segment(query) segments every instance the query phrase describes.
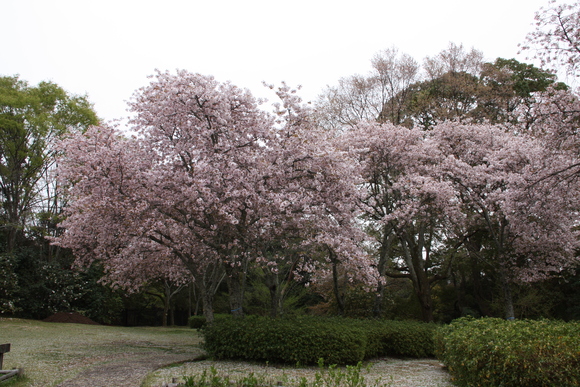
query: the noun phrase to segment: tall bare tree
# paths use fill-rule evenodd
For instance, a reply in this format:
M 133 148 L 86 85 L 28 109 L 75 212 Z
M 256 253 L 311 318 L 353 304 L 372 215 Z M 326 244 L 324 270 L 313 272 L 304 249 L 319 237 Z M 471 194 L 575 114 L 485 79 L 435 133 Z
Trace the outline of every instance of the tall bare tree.
M 398 124 L 402 124 L 405 118 L 402 113 L 407 91 L 410 85 L 418 81 L 420 66 L 409 54 L 400 53 L 395 47 L 377 53 L 371 61 L 372 69 L 368 75 L 356 75 L 340 79 L 337 86 L 328 86 L 318 100 L 317 108 L 322 123 L 329 128 L 353 127 L 358 121 L 365 120 L 384 122 L 388 121 Z

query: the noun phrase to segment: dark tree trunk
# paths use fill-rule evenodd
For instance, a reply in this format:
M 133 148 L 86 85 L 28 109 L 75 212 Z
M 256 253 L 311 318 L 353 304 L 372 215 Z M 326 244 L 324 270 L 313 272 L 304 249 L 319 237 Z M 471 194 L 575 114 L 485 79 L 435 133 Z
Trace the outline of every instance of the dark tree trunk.
M 214 316 L 213 303 L 214 297 L 223 279 L 223 268 L 219 262 L 209 264 L 200 271 L 197 265 L 191 260 L 185 260 L 186 266 L 192 274 L 194 286 L 198 291 L 197 303 L 201 300 L 204 316 L 207 324 L 212 324 L 214 321 Z M 196 307 L 196 315 L 197 313 L 197 305 Z
M 332 261 L 333 286 L 334 294 L 337 302 L 338 314 L 343 317 L 345 313 L 345 305 L 344 294 L 341 294 L 340 290 L 339 281 L 338 264 L 336 259 L 334 258 Z
M 169 296 L 168 298 L 167 295 L 164 298 L 164 305 L 162 321 L 162 325 L 163 327 L 167 327 L 168 323 L 168 316 L 170 307 L 169 306 Z
M 277 272 L 273 272 L 267 268 L 265 270 L 265 281 L 270 293 L 270 317 L 275 318 L 281 316 L 284 312 L 284 301 L 288 292 L 292 285 L 294 277 L 294 272 L 301 258 L 299 254 L 294 254 L 290 262 L 290 265 L 280 265 Z
M 201 297 L 202 299 L 203 315 L 205 318 L 206 324 L 212 325 L 214 321 L 214 317 L 213 304 L 214 295 L 204 290 L 200 289 Z
M 386 225 L 383 229 L 383 236 L 380 251 L 379 261 L 377 265 L 377 270 L 379 274 L 379 284 L 378 282 L 373 308 L 373 313 L 376 318 L 381 318 L 383 314 L 383 305 L 385 286 L 384 280 L 387 272 L 387 265 L 392 256 L 392 246 L 397 236 L 392 232 L 392 228 Z
M 427 286 L 421 287 L 415 287 L 415 293 L 418 299 L 421 306 L 421 316 L 423 317 L 423 321 L 427 322 L 431 322 L 435 321 L 433 314 L 433 299 L 431 295 L 431 287 L 427 280 Z
M 373 314 L 375 318 L 382 318 L 383 314 L 383 305 L 385 286 L 383 282 L 383 278 L 381 277 L 377 286 L 377 290 L 375 296 L 373 307 Z
M 500 272 L 500 279 L 502 287 L 504 302 L 505 317 L 507 320 L 511 320 L 515 319 L 515 315 L 512 295 L 511 288 L 508 276 L 503 269 Z
M 241 266 L 233 265 L 235 266 L 226 265 L 226 279 L 228 287 L 230 308 L 231 314 L 235 317 L 244 317 L 243 305 L 246 279 L 246 265 L 244 261 Z
M 409 235 L 405 232 L 400 233 L 399 238 L 404 253 L 404 257 L 410 277 L 412 281 L 415 294 L 420 304 L 422 317 L 425 322 L 434 322 L 433 309 L 433 304 L 431 292 L 431 281 L 426 270 L 428 257 L 428 251 L 425 251 L 425 234 L 421 226 L 420 230 Z M 427 254 L 427 258 L 423 257 Z
M 492 314 L 490 303 L 488 299 L 485 294 L 485 290 L 482 284 L 481 271 L 474 258 L 472 261 L 472 271 L 471 275 L 473 284 L 473 291 L 474 297 L 480 312 L 484 316 L 491 316 Z
M 281 313 L 282 312 L 281 303 L 281 295 L 279 291 L 279 285 L 274 284 L 274 285 L 269 286 L 270 296 L 270 317 L 274 318 L 278 317 Z

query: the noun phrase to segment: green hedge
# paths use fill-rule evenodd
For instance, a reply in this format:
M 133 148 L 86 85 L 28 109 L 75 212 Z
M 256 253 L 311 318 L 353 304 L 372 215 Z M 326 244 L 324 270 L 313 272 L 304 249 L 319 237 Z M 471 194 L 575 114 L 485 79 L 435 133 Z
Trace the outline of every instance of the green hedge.
M 249 316 L 242 319 L 229 319 L 216 321 L 213 325 L 204 328 L 205 348 L 210 356 L 217 359 L 240 359 L 254 361 L 267 361 L 275 363 L 304 364 L 317 364 L 320 358 L 327 364 L 355 364 L 365 359 L 386 355 L 412 357 L 428 357 L 434 354 L 433 334 L 435 329 L 435 325 L 412 322 L 403 322 L 311 317 L 301 317 L 282 319 L 272 319 L 265 317 Z
M 188 322 L 188 326 L 193 329 L 199 329 L 203 328 L 206 324 L 206 320 L 204 316 L 203 315 L 199 315 L 197 316 L 193 316 L 189 317 Z M 214 321 L 219 321 L 223 319 L 233 318 L 232 317 L 232 315 L 226 314 L 215 314 L 214 317 Z
M 567 323 L 544 320 L 535 321 L 525 320 L 507 321 L 493 318 L 477 319 L 464 318 L 455 321 L 450 325 L 440 329 L 436 336 L 437 355 L 448 368 L 458 386 L 580 386 L 580 323 Z

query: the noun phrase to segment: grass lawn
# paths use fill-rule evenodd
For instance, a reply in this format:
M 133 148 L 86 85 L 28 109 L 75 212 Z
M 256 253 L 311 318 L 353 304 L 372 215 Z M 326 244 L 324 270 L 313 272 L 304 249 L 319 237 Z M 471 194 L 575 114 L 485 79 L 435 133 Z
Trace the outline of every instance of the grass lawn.
M 157 353 L 199 353 L 199 344 L 201 339 L 197 331 L 188 328 L 136 327 L 115 327 L 95 325 L 51 323 L 29 320 L 0 318 L 0 344 L 11 343 L 11 351 L 4 355 L 3 369 L 23 368 L 25 376 L 13 381 L 2 382 L 2 387 L 56 386 L 62 381 L 70 379 L 89 367 L 121 360 L 129 354 L 133 355 Z

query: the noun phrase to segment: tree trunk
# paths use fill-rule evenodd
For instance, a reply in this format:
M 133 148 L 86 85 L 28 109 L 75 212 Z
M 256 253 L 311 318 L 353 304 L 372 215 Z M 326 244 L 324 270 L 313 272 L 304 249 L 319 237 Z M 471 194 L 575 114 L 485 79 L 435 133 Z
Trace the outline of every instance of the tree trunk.
M 484 287 L 482 284 L 481 271 L 475 259 L 472 259 L 471 268 L 471 274 L 473 285 L 473 292 L 475 300 L 478 306 L 479 310 L 483 316 L 491 316 L 492 312 L 490 304 L 488 299 L 485 295 Z
M 162 325 L 163 327 L 167 327 L 168 323 L 169 305 L 169 301 L 168 297 L 165 297 L 164 302 L 164 307 L 162 321 Z
M 380 252 L 379 261 L 377 265 L 377 269 L 379 276 L 379 284 L 378 282 L 373 308 L 373 313 L 376 318 L 381 318 L 383 313 L 383 305 L 385 286 L 384 280 L 386 275 L 387 265 L 388 261 L 392 258 L 392 245 L 395 240 L 396 236 L 392 231 L 391 226 L 385 226 L 383 229 L 383 234 Z
M 423 321 L 428 322 L 434 322 L 433 307 L 432 297 L 430 284 L 427 278 L 423 279 L 415 287 L 415 293 L 418 298 L 420 304 Z
M 210 282 L 209 286 L 202 280 L 198 280 L 193 282 L 194 283 L 199 293 L 199 298 L 201 298 L 202 303 L 203 315 L 207 324 L 211 325 L 214 321 L 213 301 L 214 299 L 215 291 L 212 290 L 214 285 Z
M 168 326 L 168 317 L 170 309 L 170 303 L 171 297 L 172 295 L 170 286 L 168 282 L 164 280 L 164 296 L 163 300 L 164 308 L 163 313 L 162 324 L 163 328 Z
M 205 291 L 205 289 L 200 289 L 201 297 L 202 299 L 203 315 L 205 318 L 206 324 L 212 325 L 214 321 L 214 317 L 213 304 L 214 295 L 209 292 Z
M 384 293 L 385 287 L 382 275 L 380 279 L 379 277 L 379 282 L 377 286 L 377 290 L 375 296 L 373 307 L 373 314 L 375 318 L 382 318 L 383 312 L 383 307 Z
M 433 304 L 431 292 L 431 282 L 425 267 L 425 262 L 423 257 L 425 244 L 424 241 L 424 233 L 420 230 L 416 241 L 413 236 L 408 236 L 405 232 L 398 236 L 404 253 L 404 258 L 412 281 L 415 294 L 417 297 L 421 307 L 422 318 L 426 322 L 434 322 L 433 309 Z
M 269 286 L 270 296 L 270 317 L 273 318 L 277 318 L 281 313 L 281 296 L 279 290 L 279 285 L 277 284 L 273 284 Z
M 273 272 L 268 268 L 264 268 L 265 283 L 269 290 L 270 298 L 270 317 L 274 318 L 278 317 L 281 313 L 281 296 L 282 298 L 281 289 L 282 285 L 280 283 L 279 275 L 277 272 Z
M 188 320 L 191 316 L 192 318 L 192 305 L 193 297 L 192 298 L 193 289 L 192 291 L 193 286 L 193 282 L 190 282 L 188 285 Z
M 213 302 L 215 294 L 220 285 L 224 275 L 222 265 L 217 262 L 207 265 L 200 271 L 198 266 L 192 262 L 194 260 L 183 260 L 192 275 L 195 288 L 198 290 L 198 303 L 201 298 L 201 300 L 204 316 L 207 324 L 212 324 L 214 320 Z M 196 315 L 197 313 L 197 306 L 196 308 Z
M 281 264 L 276 272 L 271 271 L 268 267 L 264 270 L 265 274 L 265 282 L 270 292 L 270 316 L 273 318 L 280 316 L 284 313 L 284 301 L 292 285 L 294 276 L 294 272 L 301 258 L 297 253 L 292 256 L 291 264 L 287 265 Z
M 337 304 L 338 310 L 338 314 L 343 317 L 345 313 L 345 306 L 344 295 L 340 291 L 339 281 L 338 264 L 335 258 L 333 256 L 332 263 L 333 284 L 333 288 Z
M 226 279 L 228 287 L 230 308 L 231 314 L 235 317 L 244 317 L 243 305 L 246 275 L 245 265 L 243 263 L 241 267 L 226 264 Z
M 504 303 L 505 317 L 508 320 L 515 320 L 515 315 L 512 295 L 510 283 L 507 275 L 502 268 L 500 271 L 500 279 L 502 287 L 504 299 Z

